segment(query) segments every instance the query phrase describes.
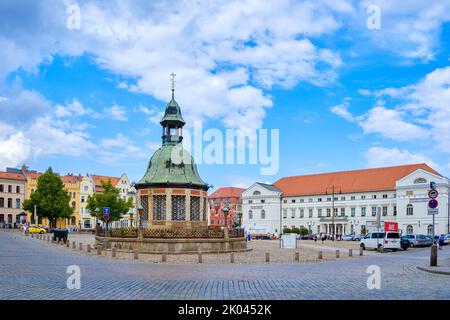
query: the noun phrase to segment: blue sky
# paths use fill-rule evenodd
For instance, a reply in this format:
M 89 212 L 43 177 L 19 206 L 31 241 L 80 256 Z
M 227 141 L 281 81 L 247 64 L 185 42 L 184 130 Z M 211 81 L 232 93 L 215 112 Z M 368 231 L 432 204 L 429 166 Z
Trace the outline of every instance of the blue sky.
M 231 185 L 245 187 L 256 181 L 273 182 L 283 176 L 422 162 L 426 162 L 445 175 L 450 175 L 450 0 L 431 4 L 426 1 L 409 1 L 408 6 L 390 1 L 280 1 L 275 4 L 248 0 L 244 2 L 223 1 L 208 5 L 182 2 L 162 2 L 112 1 L 107 4 L 100 2 L 43 1 L 39 3 L 28 1 L 2 1 L 0 8 L 0 59 L 0 168 L 24 164 L 41 171 L 51 166 L 60 173 L 119 175 L 125 171 L 134 182 L 142 178 L 151 155 L 161 144 L 160 117 L 170 97 L 169 73 L 177 73 L 176 98 L 191 130 L 193 121 L 202 120 L 204 129 L 236 129 L 241 135 L 262 128 L 280 130 L 280 167 L 275 175 L 261 176 L 260 165 L 198 165 L 202 179 L 216 187 Z M 367 28 L 368 8 L 373 3 L 380 9 L 380 29 Z M 79 7 L 80 28 L 67 28 L 67 21 L 73 17 L 69 6 L 75 4 Z

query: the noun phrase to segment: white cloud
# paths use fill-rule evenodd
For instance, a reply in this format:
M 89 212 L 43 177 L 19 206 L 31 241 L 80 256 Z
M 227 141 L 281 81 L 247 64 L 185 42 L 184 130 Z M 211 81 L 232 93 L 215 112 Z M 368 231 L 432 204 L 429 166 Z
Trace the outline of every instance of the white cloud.
M 127 112 L 125 107 L 117 105 L 114 105 L 110 108 L 106 108 L 105 111 L 104 110 L 106 116 L 111 118 L 115 120 L 122 121 L 128 121 Z
M 93 110 L 89 108 L 84 107 L 81 102 L 80 103 L 77 99 L 73 99 L 72 101 L 65 106 L 60 105 L 56 105 L 55 110 L 55 112 L 56 116 L 60 118 L 72 116 L 78 116 L 78 117 L 87 115 L 93 118 L 100 118 L 100 115 Z
M 30 158 L 31 151 L 30 142 L 25 137 L 22 132 L 17 132 L 19 133 L 12 134 L 4 139 L 0 138 L 0 170 L 4 170 L 7 166 L 11 167 L 15 167 L 23 163 Z
M 349 111 L 349 104 L 348 100 L 347 100 L 342 103 L 331 108 L 331 112 L 343 118 L 348 121 L 352 122 L 354 121 L 354 117 L 353 116 Z
M 397 148 L 372 147 L 367 150 L 366 156 L 367 162 L 369 167 L 376 167 L 391 166 L 408 164 L 412 164 L 425 163 L 437 170 L 441 170 L 441 167 L 435 163 L 428 157 L 422 154 L 414 154 L 405 149 L 401 150 Z

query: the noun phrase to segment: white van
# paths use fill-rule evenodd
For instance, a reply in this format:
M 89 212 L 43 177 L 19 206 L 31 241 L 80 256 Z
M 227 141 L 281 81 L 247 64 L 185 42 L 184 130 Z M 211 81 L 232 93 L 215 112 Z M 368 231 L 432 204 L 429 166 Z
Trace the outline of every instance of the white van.
M 267 226 L 249 226 L 246 231 L 250 235 L 252 239 L 270 239 L 272 233 L 271 232 L 271 228 Z
M 368 249 L 377 249 L 380 247 L 394 251 L 401 249 L 400 242 L 400 234 L 397 232 L 370 232 L 363 237 L 360 242 L 360 246 L 363 250 Z

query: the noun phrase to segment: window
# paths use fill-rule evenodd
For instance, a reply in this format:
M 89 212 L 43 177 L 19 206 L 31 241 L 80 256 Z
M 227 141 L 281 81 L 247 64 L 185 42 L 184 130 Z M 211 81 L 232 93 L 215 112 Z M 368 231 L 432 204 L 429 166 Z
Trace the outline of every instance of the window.
M 251 204 L 254 202 L 252 200 L 248 200 L 248 203 Z
M 84 203 L 85 201 L 85 196 L 81 196 L 81 202 Z
M 331 201 L 331 198 L 329 197 L 328 196 L 327 201 Z
M 253 195 L 261 195 L 261 192 L 259 191 L 255 191 L 254 190 Z
M 0 184 L 0 192 L 4 192 L 4 185 L 2 184 Z
M 248 214 L 249 218 L 249 219 L 253 219 L 253 214 L 252 210 L 249 210 Z
M 322 209 L 318 209 L 318 217 L 322 217 Z
M 286 219 L 287 217 L 287 209 L 283 209 L 283 218 Z
M 341 201 L 346 201 L 344 200 L 346 199 L 344 195 L 342 198 L 341 196 Z
M 322 202 L 322 198 L 318 198 L 318 202 Z
M 304 209 L 300 209 L 300 218 L 304 218 Z
M 413 196 L 413 191 L 406 191 L 406 196 Z
M 338 213 L 338 208 L 334 208 L 334 216 L 336 217 Z
M 0 198 L 0 208 L 3 208 L 4 206 L 4 198 Z
M 355 217 L 356 208 L 352 207 L 351 210 L 351 217 Z
M 12 198 L 8 198 L 7 202 L 7 206 L 8 208 L 12 208 Z
M 16 199 L 16 209 L 20 209 L 21 207 L 21 200 L 20 199 Z
M 377 214 L 377 207 L 373 207 L 371 208 L 372 216 L 376 216 Z
M 88 186 L 84 186 L 84 191 L 87 192 L 89 191 L 89 187 Z M 90 221 L 88 220 L 87 221 L 90 225 Z
M 331 209 L 329 208 L 327 208 L 327 217 L 331 217 Z
M 16 186 L 16 193 L 20 193 L 21 192 L 20 187 L 21 186 Z
M 345 215 L 345 208 L 341 208 L 341 217 L 344 217 Z
M 393 215 L 396 216 L 397 214 L 397 208 L 395 205 L 393 208 Z
M 355 196 L 351 196 L 351 200 L 355 200 Z
M 295 209 L 291 209 L 291 218 L 295 218 L 295 212 L 296 210 Z
M 72 204 L 71 204 L 73 209 L 77 208 L 76 207 L 76 202 L 74 201 L 73 200 Z
M 185 201 L 186 197 L 185 196 L 177 195 L 173 195 L 171 196 L 172 204 L 172 221 L 184 221 L 185 219 Z
M 388 199 L 388 195 L 387 194 L 383 194 L 382 198 L 386 199 L 387 197 Z
M 338 199 L 338 197 L 334 197 L 334 201 L 337 201 Z
M 429 235 L 433 235 L 433 225 L 428 225 L 427 230 L 427 234 Z
M 406 208 L 407 208 L 406 211 L 406 215 L 413 215 L 413 206 L 412 204 L 408 204 Z
M 190 199 L 190 220 L 193 221 L 200 221 L 200 197 L 196 196 L 191 196 Z
M 361 195 L 361 199 L 364 200 L 366 199 L 366 196 L 365 195 Z
M 287 200 L 283 200 L 283 203 L 287 203 Z
M 261 203 L 265 203 L 265 200 L 263 199 L 262 198 Z
M 424 178 L 418 178 L 414 180 L 414 184 L 428 183 L 426 182 L 428 181 Z
M 412 225 L 408 225 L 406 229 L 406 233 L 410 235 L 413 234 L 413 227 Z
M 297 200 L 293 199 L 292 198 L 291 203 L 295 203 L 296 201 Z
M 309 209 L 309 218 L 312 218 L 313 216 L 313 209 Z
M 387 216 L 388 212 L 388 207 L 387 206 L 383 206 L 382 209 L 382 214 L 383 216 Z
M 161 221 L 166 219 L 166 196 L 164 195 L 154 195 L 153 198 L 153 220 Z
M 12 193 L 12 185 L 8 185 L 8 193 Z
M 361 215 L 362 217 L 366 216 L 366 207 L 361 207 Z
M 304 199 L 300 199 L 300 203 L 304 203 Z
M 377 195 L 372 195 L 372 199 L 377 199 Z
M 309 197 L 308 202 L 313 202 L 313 200 L 314 199 L 310 198 Z
M 265 219 L 266 218 L 265 211 L 266 210 L 261 210 L 261 219 Z

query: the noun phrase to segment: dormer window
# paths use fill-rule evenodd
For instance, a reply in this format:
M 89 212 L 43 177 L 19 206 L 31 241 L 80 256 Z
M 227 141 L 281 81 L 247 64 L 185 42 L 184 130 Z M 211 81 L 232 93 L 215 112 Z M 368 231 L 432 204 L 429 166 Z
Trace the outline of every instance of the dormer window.
M 254 190 L 253 195 L 261 195 L 261 192 L 259 191 L 255 191 Z

